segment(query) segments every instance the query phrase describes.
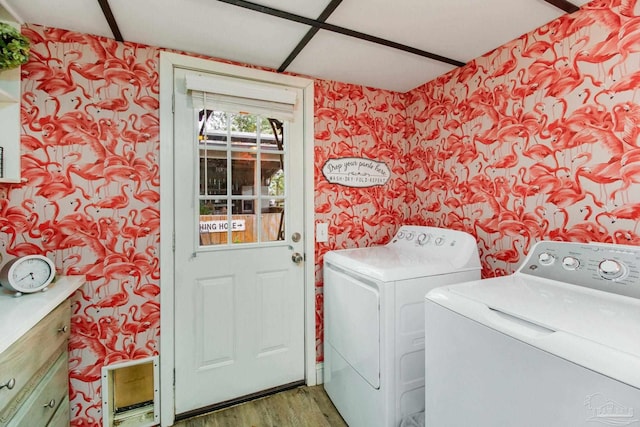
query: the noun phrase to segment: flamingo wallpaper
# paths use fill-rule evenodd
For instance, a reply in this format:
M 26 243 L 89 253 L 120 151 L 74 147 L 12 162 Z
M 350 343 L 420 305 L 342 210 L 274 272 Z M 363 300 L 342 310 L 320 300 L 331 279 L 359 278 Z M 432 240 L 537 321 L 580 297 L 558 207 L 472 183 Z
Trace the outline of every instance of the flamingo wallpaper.
M 69 346 L 70 394 L 72 426 L 102 426 L 100 382 L 101 368 L 105 365 L 157 354 L 159 346 L 159 192 L 158 50 L 61 30 L 30 26 L 21 29 L 32 41 L 31 60 L 22 67 L 21 140 L 23 184 L 0 185 L 0 240 L 3 258 L 36 253 L 44 254 L 54 261 L 59 273 L 87 275 L 87 283 L 73 297 L 71 333 Z
M 609 0 L 591 2 L 576 13 L 558 19 L 436 80 L 403 94 L 317 79 L 315 98 L 315 173 L 316 221 L 329 223 L 330 242 L 316 244 L 317 360 L 322 361 L 322 256 L 330 249 L 386 243 L 401 223 L 433 225 L 468 230 L 478 239 L 485 277 L 512 273 L 533 241 L 544 239 L 640 244 L 637 227 L 640 216 L 640 106 L 636 87 L 640 72 L 640 10 L 635 1 Z M 29 25 L 22 30 L 33 41 L 31 61 L 22 68 L 22 172 L 25 184 L 0 184 L 0 253 L 4 258 L 38 252 L 50 256 L 61 273 L 87 275 L 87 285 L 74 296 L 70 356 L 72 426 L 99 426 L 102 418 L 99 375 L 102 365 L 158 354 L 159 331 L 159 181 L 158 48 L 119 42 L 89 35 Z M 393 176 L 385 186 L 356 189 L 328 183 L 320 171 L 327 158 L 362 156 L 386 162 Z
M 468 65 L 412 91 L 407 100 L 407 115 L 413 119 L 417 131 L 411 137 L 406 167 L 409 181 L 417 193 L 416 202 L 408 206 L 410 218 L 423 211 L 428 221 L 441 226 L 465 230 L 477 236 L 482 258 L 484 277 L 512 273 L 533 242 L 542 239 L 607 242 L 639 245 L 638 222 L 640 218 L 640 106 L 637 92 L 640 75 L 640 6 L 634 1 L 593 1 L 575 14 L 565 16 L 477 59 Z
M 485 278 L 513 273 L 532 244 L 541 239 L 639 244 L 640 198 L 640 7 L 636 1 L 592 1 L 578 12 L 564 16 L 404 95 L 329 82 L 317 82 L 316 100 L 316 221 L 330 223 L 330 241 L 316 245 L 317 306 L 322 309 L 322 259 L 327 250 L 386 243 L 401 223 L 430 225 L 467 231 L 477 237 Z M 392 170 L 392 179 L 383 187 L 352 189 L 328 183 L 319 171 L 327 158 L 361 156 L 385 161 Z M 322 337 L 322 313 L 318 313 L 318 337 Z
M 417 130 L 408 140 L 407 177 L 417 195 L 405 214 L 411 219 L 421 214 L 429 223 L 468 231 L 477 237 L 483 263 L 484 277 L 513 273 L 532 243 L 541 239 L 588 242 L 593 241 L 639 245 L 638 222 L 640 218 L 640 100 L 637 93 L 640 80 L 640 6 L 634 1 L 593 1 L 576 13 L 564 16 L 491 52 L 467 65 L 412 91 L 407 100 L 407 112 Z

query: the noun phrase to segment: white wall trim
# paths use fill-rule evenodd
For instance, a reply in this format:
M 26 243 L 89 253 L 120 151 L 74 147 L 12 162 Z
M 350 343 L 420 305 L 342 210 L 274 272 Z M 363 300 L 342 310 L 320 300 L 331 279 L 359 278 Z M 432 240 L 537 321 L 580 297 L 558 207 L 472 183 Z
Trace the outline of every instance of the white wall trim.
M 319 385 L 324 383 L 324 362 L 320 362 L 316 364 L 316 384 Z
M 162 426 L 171 426 L 175 419 L 175 411 L 173 385 L 174 359 L 174 322 L 173 318 L 174 306 L 173 281 L 174 273 L 172 252 L 173 240 L 173 225 L 174 221 L 173 208 L 174 203 L 173 186 L 174 177 L 173 170 L 173 76 L 174 58 L 161 51 L 160 58 L 160 169 L 160 269 L 161 273 L 160 284 L 160 308 L 161 312 L 160 323 L 160 420 Z
M 307 385 L 316 385 L 318 376 L 316 368 L 315 309 L 314 182 L 313 178 L 314 130 L 314 80 L 234 65 L 162 51 L 160 55 L 160 197 L 160 250 L 161 286 L 160 301 L 161 306 L 160 333 L 160 391 L 161 423 L 162 427 L 173 425 L 175 416 L 174 375 L 174 308 L 173 227 L 174 221 L 173 206 L 174 202 L 173 189 L 174 176 L 173 169 L 173 92 L 174 68 L 179 67 L 237 77 L 292 86 L 303 90 L 304 126 L 304 176 L 305 200 L 304 204 L 305 232 L 305 376 Z

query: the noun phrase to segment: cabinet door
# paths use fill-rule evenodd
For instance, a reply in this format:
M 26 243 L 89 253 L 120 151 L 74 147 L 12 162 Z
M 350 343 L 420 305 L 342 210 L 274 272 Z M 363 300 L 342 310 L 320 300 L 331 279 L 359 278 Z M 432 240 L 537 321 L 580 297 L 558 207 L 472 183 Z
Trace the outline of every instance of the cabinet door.
M 70 409 L 68 397 L 65 397 L 58 407 L 53 417 L 46 426 L 48 427 L 68 427 L 70 423 Z
M 0 390 L 0 426 L 10 419 L 18 408 L 41 380 L 50 366 L 56 359 L 61 347 L 66 352 L 66 343 L 69 335 L 70 311 L 70 303 L 66 300 L 39 322 L 36 326 L 0 355 L 0 383 L 4 383 L 12 379 L 16 382 L 12 389 L 4 388 Z
M 49 371 L 43 380 L 36 388 L 33 393 L 10 421 L 7 427 L 30 426 L 46 426 L 53 417 L 61 402 L 68 398 L 68 360 L 66 352 L 63 353 Z

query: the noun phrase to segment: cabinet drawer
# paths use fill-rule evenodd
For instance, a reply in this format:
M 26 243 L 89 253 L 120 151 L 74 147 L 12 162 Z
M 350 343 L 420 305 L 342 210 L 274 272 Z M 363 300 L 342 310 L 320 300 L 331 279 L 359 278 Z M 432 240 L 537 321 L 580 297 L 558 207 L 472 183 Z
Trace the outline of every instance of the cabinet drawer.
M 14 387 L 10 389 L 6 387 L 0 389 L 0 425 L 8 421 L 45 375 L 49 367 L 54 363 L 61 352 L 67 353 L 67 342 L 70 326 L 70 304 L 68 300 L 61 304 L 16 342 L 0 355 L 0 384 L 5 384 L 10 381 L 14 382 Z M 20 298 L 28 298 L 28 295 Z
M 65 397 L 57 408 L 55 413 L 53 417 L 46 426 L 48 427 L 69 427 L 70 423 L 70 408 L 68 396 Z
M 8 427 L 31 426 L 46 426 L 53 417 L 61 403 L 68 398 L 68 359 L 66 351 L 59 358 L 48 372 L 42 381 L 7 425 Z

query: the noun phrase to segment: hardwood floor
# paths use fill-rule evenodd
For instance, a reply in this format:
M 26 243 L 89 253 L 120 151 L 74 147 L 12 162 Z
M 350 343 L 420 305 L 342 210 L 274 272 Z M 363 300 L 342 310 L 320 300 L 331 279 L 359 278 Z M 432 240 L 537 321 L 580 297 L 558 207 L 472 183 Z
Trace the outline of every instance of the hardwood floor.
M 310 387 L 299 387 L 235 406 L 181 421 L 176 423 L 174 427 L 324 427 L 346 427 L 347 425 L 343 420 L 324 391 L 323 387 L 321 385 Z

